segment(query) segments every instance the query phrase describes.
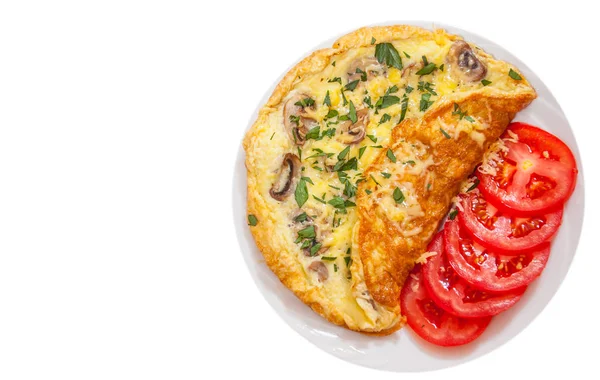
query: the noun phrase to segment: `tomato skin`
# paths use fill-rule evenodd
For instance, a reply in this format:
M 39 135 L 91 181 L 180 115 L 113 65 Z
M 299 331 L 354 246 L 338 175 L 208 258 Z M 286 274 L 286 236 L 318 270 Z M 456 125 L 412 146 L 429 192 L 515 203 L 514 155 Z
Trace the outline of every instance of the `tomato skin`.
M 485 330 L 491 321 L 491 317 L 469 319 L 457 317 L 438 308 L 428 294 L 422 279 L 421 268 L 417 265 L 403 286 L 400 297 L 400 302 L 402 313 L 407 319 L 407 323 L 416 334 L 425 340 L 433 344 L 440 346 L 457 346 L 467 344 L 478 338 Z M 424 310 L 424 307 L 428 307 L 436 313 L 433 318 L 428 316 Z
M 463 210 L 458 213 L 458 218 L 461 224 L 470 234 L 474 238 L 481 244 L 490 249 L 507 254 L 517 254 L 538 249 L 550 240 L 556 233 L 562 222 L 562 209 L 542 215 L 546 223 L 539 229 L 535 230 L 524 236 L 518 237 L 511 236 L 512 232 L 511 225 L 511 216 L 500 214 L 492 229 L 486 228 L 478 219 L 472 209 L 473 202 L 488 201 L 475 192 L 472 192 L 463 197 L 462 204 Z
M 526 176 L 538 171 L 553 178 L 555 184 L 554 188 L 533 199 L 524 194 L 525 190 L 516 185 L 511 189 L 505 189 L 499 186 L 490 174 L 476 173 L 480 181 L 480 189 L 494 206 L 503 211 L 513 215 L 526 216 L 539 215 L 561 209 L 564 204 L 575 189 L 577 173 L 576 162 L 572 152 L 565 143 L 555 136 L 539 128 L 524 123 L 516 122 L 510 124 L 507 129 L 519 136 L 518 143 L 506 143 L 514 150 L 519 146 L 523 154 L 512 154 L 522 160 L 528 160 L 538 166 L 526 174 L 522 162 L 517 162 L 516 170 Z M 546 159 L 542 156 L 542 152 L 548 152 L 553 157 L 558 159 Z M 533 152 L 523 152 L 523 144 L 527 145 Z M 511 151 L 507 154 L 511 157 Z
M 478 290 L 466 281 L 455 274 L 451 266 L 449 266 L 446 257 L 443 233 L 438 233 L 430 245 L 430 250 L 439 254 L 429 257 L 427 263 L 422 266 L 423 281 L 431 298 L 441 308 L 447 312 L 460 317 L 469 318 L 478 318 L 496 315 L 512 307 L 521 297 L 526 288 L 500 293 L 493 293 Z M 470 295 L 474 295 L 480 300 L 463 301 Z
M 526 264 L 524 268 L 506 277 L 501 277 L 497 276 L 498 268 L 496 261 L 499 255 L 488 250 L 485 260 L 476 267 L 468 262 L 461 252 L 461 245 L 466 243 L 461 238 L 461 234 L 465 233 L 457 220 L 449 221 L 445 224 L 444 231 L 445 250 L 450 264 L 459 276 L 476 287 L 485 290 L 495 292 L 505 292 L 521 288 L 526 286 L 540 276 L 547 263 L 550 253 L 550 244 L 546 243 L 536 250 L 527 254 L 531 256 L 531 260 Z

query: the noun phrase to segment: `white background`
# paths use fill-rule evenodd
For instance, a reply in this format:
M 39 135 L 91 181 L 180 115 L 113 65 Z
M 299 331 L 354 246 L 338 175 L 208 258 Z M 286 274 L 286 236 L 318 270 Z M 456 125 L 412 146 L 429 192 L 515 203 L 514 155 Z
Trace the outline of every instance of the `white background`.
M 570 1 L 538 6 L 525 1 L 479 2 L 398 1 L 326 2 L 321 0 L 265 3 L 251 2 L 104 1 L 98 2 L 3 2 L 0 6 L 0 379 L 82 379 L 103 378 L 184 379 L 229 377 L 383 379 L 403 377 L 425 379 L 504 378 L 517 375 L 522 378 L 556 375 L 587 378 L 596 373 L 599 332 L 597 223 L 599 181 L 597 175 L 599 60 L 597 20 L 585 2 Z M 566 112 L 578 141 L 586 177 L 586 218 L 578 252 L 563 286 L 542 314 L 525 331 L 503 347 L 475 361 L 437 373 L 402 375 L 361 368 L 327 355 L 294 333 L 265 302 L 248 274 L 238 248 L 232 222 L 231 195 L 233 164 L 243 134 L 264 91 L 302 54 L 326 39 L 365 25 L 389 20 L 427 19 L 452 24 L 491 39 L 519 57 L 544 80 Z

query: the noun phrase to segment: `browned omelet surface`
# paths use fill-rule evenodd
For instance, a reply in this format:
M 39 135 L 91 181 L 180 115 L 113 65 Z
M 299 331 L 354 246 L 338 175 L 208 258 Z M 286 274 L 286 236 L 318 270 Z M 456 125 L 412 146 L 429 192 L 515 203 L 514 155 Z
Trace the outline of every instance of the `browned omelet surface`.
M 333 323 L 358 331 L 388 335 L 404 324 L 397 297 L 407 275 L 448 210 L 463 181 L 481 160 L 490 143 L 496 140 L 514 116 L 535 98 L 535 92 L 514 66 L 495 59 L 478 48 L 442 30 L 432 31 L 401 25 L 384 27 L 362 28 L 339 39 L 332 48 L 317 51 L 292 68 L 278 85 L 244 140 L 248 181 L 248 213 L 251 218 L 250 228 L 267 264 L 286 286 L 315 311 Z

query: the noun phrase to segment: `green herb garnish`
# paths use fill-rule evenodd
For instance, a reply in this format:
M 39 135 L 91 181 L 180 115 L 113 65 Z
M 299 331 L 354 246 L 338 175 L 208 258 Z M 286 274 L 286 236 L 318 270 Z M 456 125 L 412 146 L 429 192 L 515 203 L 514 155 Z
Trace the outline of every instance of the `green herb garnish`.
M 258 222 L 257 218 L 253 214 L 249 214 L 247 218 L 248 218 L 248 225 L 252 226 L 256 226 Z

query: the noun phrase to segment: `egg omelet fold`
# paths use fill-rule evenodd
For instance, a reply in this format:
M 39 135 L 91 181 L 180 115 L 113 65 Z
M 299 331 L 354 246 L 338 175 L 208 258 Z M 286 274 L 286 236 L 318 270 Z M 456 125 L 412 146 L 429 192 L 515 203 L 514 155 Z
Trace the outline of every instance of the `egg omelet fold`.
M 515 66 L 495 59 L 476 46 L 440 29 L 432 31 L 405 25 L 363 28 L 342 37 L 331 48 L 316 51 L 292 68 L 280 82 L 244 139 L 248 184 L 248 213 L 257 221 L 249 227 L 267 265 L 291 291 L 315 311 L 331 322 L 356 331 L 384 335 L 400 329 L 405 322 L 398 300 L 401 287 L 447 212 L 462 183 L 482 159 L 490 144 L 499 137 L 513 117 L 536 97 L 535 91 Z

